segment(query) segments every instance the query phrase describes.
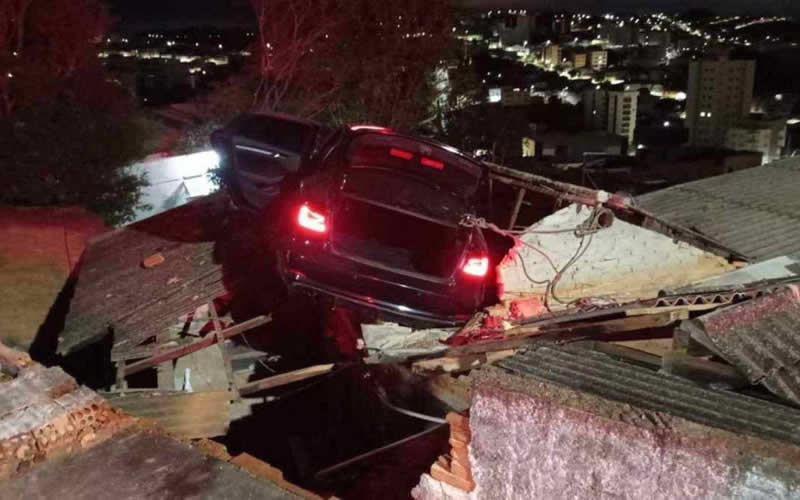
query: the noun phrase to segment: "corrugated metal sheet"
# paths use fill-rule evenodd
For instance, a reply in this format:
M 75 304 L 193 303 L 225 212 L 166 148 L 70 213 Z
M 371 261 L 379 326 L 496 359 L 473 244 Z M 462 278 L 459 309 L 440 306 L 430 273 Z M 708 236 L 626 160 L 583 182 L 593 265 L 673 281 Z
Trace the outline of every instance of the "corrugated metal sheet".
M 672 222 L 697 230 L 738 252 L 759 261 L 784 255 L 795 255 L 800 253 L 800 158 L 790 158 L 758 167 L 675 186 L 639 197 L 637 201 L 642 209 Z
M 676 378 L 613 359 L 607 355 L 596 352 L 576 344 L 561 346 L 542 344 L 527 351 L 498 362 L 494 365 L 522 376 L 528 376 L 557 384 L 642 408 L 670 414 L 713 427 L 800 444 L 800 410 L 787 407 L 734 393 L 700 387 L 687 380 Z
M 752 383 L 761 383 L 775 394 L 800 405 L 800 289 L 794 284 L 778 292 L 712 312 L 682 326 L 694 338 L 738 368 Z

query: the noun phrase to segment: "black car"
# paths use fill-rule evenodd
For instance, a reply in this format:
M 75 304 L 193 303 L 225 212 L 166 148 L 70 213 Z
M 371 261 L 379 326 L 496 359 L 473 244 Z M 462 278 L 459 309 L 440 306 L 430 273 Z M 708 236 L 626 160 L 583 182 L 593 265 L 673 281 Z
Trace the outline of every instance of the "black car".
M 478 194 L 486 175 L 484 166 L 450 147 L 424 139 L 401 135 L 383 127 L 355 126 L 335 130 L 322 139 L 323 128 L 309 123 L 302 140 L 296 139 L 290 147 L 271 138 L 267 131 L 259 141 L 235 141 L 222 156 L 230 159 L 232 191 L 248 206 L 265 206 L 283 189 L 288 225 L 279 245 L 279 264 L 289 286 L 322 293 L 411 325 L 456 325 L 470 318 L 485 302 L 495 275 L 482 229 L 462 223 L 465 215 L 474 215 Z M 276 179 L 300 178 L 291 188 Z M 218 134 L 218 143 L 231 142 Z

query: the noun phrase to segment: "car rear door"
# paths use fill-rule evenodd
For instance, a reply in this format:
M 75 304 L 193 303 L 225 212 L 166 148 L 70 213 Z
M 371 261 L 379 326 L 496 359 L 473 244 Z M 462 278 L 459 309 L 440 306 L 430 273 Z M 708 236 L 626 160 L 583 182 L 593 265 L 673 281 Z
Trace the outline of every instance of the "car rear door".
M 303 121 L 279 115 L 254 114 L 241 117 L 232 127 L 231 143 L 232 164 L 236 187 L 244 201 L 253 208 L 261 209 L 271 203 L 279 194 L 287 178 L 301 173 L 315 144 L 321 127 L 313 122 Z

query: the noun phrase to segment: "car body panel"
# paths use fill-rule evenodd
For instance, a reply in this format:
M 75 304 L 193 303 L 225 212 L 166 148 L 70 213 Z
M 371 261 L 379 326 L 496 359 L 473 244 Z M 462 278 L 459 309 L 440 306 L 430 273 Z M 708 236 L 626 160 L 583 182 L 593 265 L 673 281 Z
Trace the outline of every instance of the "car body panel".
M 320 293 L 410 325 L 455 325 L 467 321 L 484 303 L 489 275 L 482 277 L 468 276 L 461 268 L 472 255 L 487 255 L 487 245 L 480 228 L 460 226 L 464 214 L 473 214 L 476 194 L 487 173 L 483 165 L 447 146 L 376 127 L 343 128 L 329 135 L 324 145 L 319 147 L 322 128 L 301 121 L 306 138 L 283 142 L 272 137 L 257 138 L 237 131 L 235 122 L 217 143 L 225 141 L 232 157 L 227 165 L 234 175 L 232 190 L 248 208 L 263 208 L 287 191 L 287 180 L 293 177 L 300 181 L 283 200 L 286 206 L 283 223 L 289 228 L 278 243 L 278 257 L 281 273 L 290 287 Z M 321 233 L 300 226 L 297 219 L 303 206 L 323 223 Z

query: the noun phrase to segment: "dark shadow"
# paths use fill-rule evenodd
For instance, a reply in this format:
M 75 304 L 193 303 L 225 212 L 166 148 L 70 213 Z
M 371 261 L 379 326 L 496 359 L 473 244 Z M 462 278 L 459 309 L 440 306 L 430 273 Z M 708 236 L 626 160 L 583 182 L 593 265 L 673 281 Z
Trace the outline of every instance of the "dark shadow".
M 356 365 L 320 379 L 303 381 L 269 392 L 269 396 L 276 399 L 254 406 L 252 415 L 232 423 L 228 434 L 220 439 L 232 455 L 247 452 L 281 469 L 288 480 L 315 491 L 335 494 L 341 498 L 408 498 L 408 492 L 446 447 L 446 439 L 433 434 L 422 438 L 420 444 L 383 453 L 324 475 L 317 476 L 318 472 L 352 458 L 424 431 L 435 424 L 411 418 L 389 409 L 380 402 L 373 389 L 373 370 L 363 365 Z M 418 407 L 412 396 L 399 404 Z M 360 478 L 369 479 L 368 483 L 362 483 Z

